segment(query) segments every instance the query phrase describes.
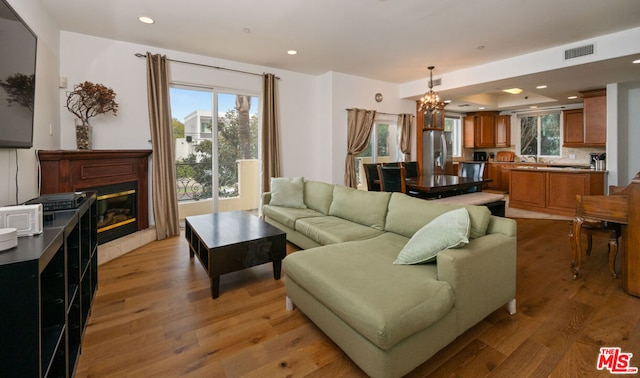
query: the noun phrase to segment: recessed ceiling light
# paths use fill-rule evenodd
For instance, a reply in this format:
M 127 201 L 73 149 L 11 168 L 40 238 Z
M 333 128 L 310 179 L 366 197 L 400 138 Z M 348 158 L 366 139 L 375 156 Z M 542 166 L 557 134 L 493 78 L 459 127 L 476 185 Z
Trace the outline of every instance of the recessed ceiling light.
M 640 59 L 636 59 L 638 60 L 634 60 L 632 63 L 636 64 L 640 64 Z
M 452 102 L 452 100 L 445 100 L 444 103 L 448 103 L 447 104 Z
M 156 22 L 152 19 L 152 18 L 144 16 L 141 16 L 137 19 L 141 22 L 147 24 L 152 24 Z
M 484 105 L 483 107 L 479 107 L 479 110 L 484 110 L 485 109 Z
M 579 97 L 577 96 L 570 96 L 566 98 L 570 100 L 576 99 Z
M 243 28 L 243 32 L 247 34 L 250 34 L 251 33 L 251 29 L 247 27 L 245 28 Z
M 535 109 L 538 107 L 534 105 L 535 106 L 530 106 L 531 109 Z
M 296 50 L 288 50 L 287 53 L 289 55 L 297 55 L 298 53 L 298 51 Z
M 503 92 L 505 92 L 516 95 L 522 93 L 523 91 L 522 89 L 518 88 L 511 88 L 509 89 L 504 89 Z
M 546 89 L 547 87 L 547 85 L 540 85 L 535 88 L 537 89 Z

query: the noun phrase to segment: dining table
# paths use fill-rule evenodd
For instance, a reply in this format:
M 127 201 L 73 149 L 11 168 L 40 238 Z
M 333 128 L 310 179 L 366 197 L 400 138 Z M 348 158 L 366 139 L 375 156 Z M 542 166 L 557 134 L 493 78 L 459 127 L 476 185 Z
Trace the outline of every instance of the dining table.
M 433 175 L 422 175 L 406 179 L 406 186 L 408 191 L 419 193 L 422 196 L 434 198 L 443 197 L 459 194 L 473 187 L 477 187 L 481 190 L 483 184 L 493 181 L 487 178 L 478 178 L 462 177 L 455 175 L 449 175 L 435 174 Z

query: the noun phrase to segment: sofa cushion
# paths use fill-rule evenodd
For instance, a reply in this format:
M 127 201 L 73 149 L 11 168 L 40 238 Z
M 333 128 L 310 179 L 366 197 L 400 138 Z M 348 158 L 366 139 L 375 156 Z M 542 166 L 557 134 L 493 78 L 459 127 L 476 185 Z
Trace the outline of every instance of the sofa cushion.
M 324 214 L 308 208 L 294 208 L 268 205 L 264 205 L 261 210 L 265 216 L 274 220 L 292 229 L 295 229 L 295 224 L 297 220 L 303 218 L 323 216 Z
M 302 218 L 297 221 L 294 229 L 299 232 L 322 245 L 326 245 L 348 241 L 368 239 L 379 235 L 384 232 L 370 227 L 366 226 L 333 216 L 320 216 L 322 217 Z
M 276 178 L 271 178 L 271 196 L 270 205 L 275 206 L 279 206 L 295 208 L 306 208 L 304 201 L 304 179 L 300 177 L 289 178 L 280 177 Z
M 461 205 L 455 204 L 435 203 L 431 201 L 410 197 L 401 193 L 393 193 L 389 203 L 385 226 L 385 230 L 410 237 L 425 225 L 440 215 L 446 212 L 463 207 L 468 210 L 470 221 L 470 238 L 477 238 L 486 234 L 491 216 L 490 210 L 486 206 Z
M 468 234 L 469 236 L 470 222 L 467 209 L 461 208 L 444 213 L 437 217 L 415 233 L 400 252 L 393 264 L 417 264 L 427 262 L 434 260 L 440 251 L 449 248 L 456 248 L 469 243 Z
M 303 288 L 364 337 L 383 350 L 388 350 L 399 342 L 436 322 L 452 310 L 455 298 L 451 286 L 446 282 L 437 280 L 436 264 L 406 265 L 393 265 L 392 263 L 407 239 L 399 235 L 386 233 L 378 237 L 362 241 L 351 242 L 299 251 L 289 255 L 283 262 L 287 277 Z M 367 269 L 357 269 L 362 266 Z
M 359 190 L 335 184 L 333 192 L 333 200 L 328 214 L 380 230 L 385 230 L 385 220 L 387 213 L 387 207 L 392 193 L 386 192 L 372 192 Z
M 328 214 L 333 198 L 333 193 L 334 185 L 315 181 L 305 181 L 304 186 L 304 200 L 307 207 L 311 209 L 315 210 L 324 214 Z

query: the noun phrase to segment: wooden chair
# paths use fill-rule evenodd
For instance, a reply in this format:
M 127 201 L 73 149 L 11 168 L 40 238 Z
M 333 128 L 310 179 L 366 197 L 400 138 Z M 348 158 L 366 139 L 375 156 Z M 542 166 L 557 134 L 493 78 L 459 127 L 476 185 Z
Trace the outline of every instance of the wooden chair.
M 481 179 L 484 173 L 485 163 L 483 162 L 460 162 L 458 166 L 458 177 L 465 177 L 477 179 Z M 465 191 L 466 193 L 477 192 L 482 190 L 481 186 L 475 186 L 470 188 Z
M 368 191 L 381 191 L 381 187 L 380 185 L 378 169 L 376 168 L 381 164 L 374 163 L 372 164 L 363 164 L 364 171 L 367 184 Z
M 381 191 L 392 192 L 399 192 L 406 193 L 406 176 L 404 167 L 392 166 L 387 166 L 380 165 L 378 168 L 378 174 L 380 178 Z
M 410 162 L 401 162 L 401 167 L 402 165 L 405 169 L 405 173 L 407 178 L 418 177 L 419 175 L 419 171 L 418 162 L 416 161 L 412 161 Z
M 606 233 L 609 237 L 608 250 L 609 256 L 608 261 L 609 269 L 613 278 L 617 278 L 617 274 L 615 268 L 615 263 L 618 251 L 618 241 L 622 235 L 621 225 L 628 222 L 628 195 L 618 194 L 620 195 L 598 196 L 587 196 L 577 195 L 576 214 L 569 233 L 569 237 L 571 246 L 571 259 L 572 279 L 577 278 L 581 266 L 582 252 L 582 232 L 586 232 L 587 244 L 586 254 L 590 255 L 592 247 L 592 235 L 595 233 Z

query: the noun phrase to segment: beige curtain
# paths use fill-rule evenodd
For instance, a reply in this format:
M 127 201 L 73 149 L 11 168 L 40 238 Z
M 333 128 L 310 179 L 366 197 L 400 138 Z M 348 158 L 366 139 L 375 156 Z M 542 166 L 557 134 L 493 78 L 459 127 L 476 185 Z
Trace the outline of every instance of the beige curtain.
M 157 240 L 161 240 L 172 236 L 178 235 L 180 231 L 176 187 L 175 163 L 173 147 L 172 124 L 169 95 L 169 79 L 166 56 L 152 55 L 147 51 L 147 88 L 152 150 L 152 183 L 153 209 L 155 221 Z
M 348 116 L 347 145 L 348 149 L 345 164 L 345 173 L 344 178 L 346 186 L 356 188 L 357 184 L 355 168 L 355 156 L 363 152 L 367 147 L 369 142 L 376 113 L 376 110 L 352 109 L 348 109 Z
M 411 161 L 411 127 L 413 123 L 414 115 L 406 113 L 400 114 L 398 116 L 397 124 L 400 129 L 400 138 L 399 143 L 401 151 L 404 153 L 404 161 Z
M 270 190 L 270 181 L 272 177 L 277 177 L 281 176 L 280 169 L 279 137 L 278 133 L 279 125 L 278 103 L 277 78 L 272 74 L 266 72 L 263 76 L 263 85 L 262 89 L 263 93 L 262 105 L 262 141 L 261 145 L 262 173 L 262 189 L 265 193 Z

